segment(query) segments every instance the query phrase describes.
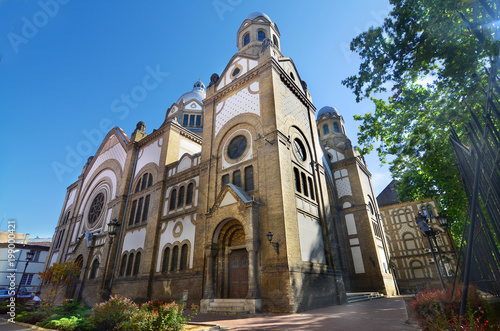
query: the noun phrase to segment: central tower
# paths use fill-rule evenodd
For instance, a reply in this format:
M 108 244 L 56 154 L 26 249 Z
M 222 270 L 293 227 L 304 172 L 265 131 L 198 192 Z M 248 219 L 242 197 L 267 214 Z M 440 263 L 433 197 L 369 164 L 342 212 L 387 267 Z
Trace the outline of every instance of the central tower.
M 315 109 L 305 83 L 301 80 L 293 61 L 281 54 L 279 30 L 265 13 L 253 13 L 246 18 L 237 32 L 237 51 L 220 76 L 214 74 L 207 89 L 204 110 L 203 144 L 200 168 L 200 212 L 203 216 L 203 237 L 199 231 L 197 240 L 205 242 L 204 288 L 202 309 L 208 309 L 215 299 L 241 299 L 249 311 L 270 311 L 295 312 L 341 302 L 345 296 L 338 260 L 324 169 L 322 165 L 315 119 Z M 270 231 L 273 235 L 272 240 L 275 245 L 269 243 L 266 236 Z

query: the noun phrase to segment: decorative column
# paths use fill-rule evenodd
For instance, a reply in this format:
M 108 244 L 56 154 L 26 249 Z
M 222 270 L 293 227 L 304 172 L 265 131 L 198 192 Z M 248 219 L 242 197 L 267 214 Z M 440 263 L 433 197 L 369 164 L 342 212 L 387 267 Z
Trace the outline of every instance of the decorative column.
M 206 282 L 204 292 L 204 299 L 210 299 L 215 298 L 214 287 L 213 278 L 214 280 L 213 273 L 213 263 L 214 259 L 215 251 L 214 245 L 207 245 L 205 248 L 205 254 L 207 262 L 206 265 Z
M 260 295 L 257 282 L 257 249 L 258 245 L 254 245 L 253 240 L 249 240 L 246 245 L 246 249 L 249 255 L 248 278 L 248 288 L 247 299 L 256 299 L 260 298 Z

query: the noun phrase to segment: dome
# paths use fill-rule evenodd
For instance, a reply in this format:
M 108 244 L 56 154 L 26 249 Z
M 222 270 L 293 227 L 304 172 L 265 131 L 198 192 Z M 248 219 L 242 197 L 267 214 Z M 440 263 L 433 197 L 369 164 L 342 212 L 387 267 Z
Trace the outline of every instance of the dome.
M 322 116 L 324 115 L 329 116 L 340 116 L 337 110 L 333 107 L 329 106 L 326 106 L 322 108 L 316 113 L 316 118 L 318 119 Z
M 185 103 L 186 102 L 192 99 L 197 99 L 200 103 L 206 96 L 205 86 L 204 83 L 200 80 L 199 80 L 194 83 L 193 90 L 189 92 L 185 93 L 178 99 L 177 104 L 179 104 L 183 99 Z
M 251 13 L 246 19 L 253 21 L 255 18 L 259 17 L 263 17 L 270 22 L 272 22 L 272 21 L 269 16 L 264 13 L 260 12 L 253 12 L 255 13 Z

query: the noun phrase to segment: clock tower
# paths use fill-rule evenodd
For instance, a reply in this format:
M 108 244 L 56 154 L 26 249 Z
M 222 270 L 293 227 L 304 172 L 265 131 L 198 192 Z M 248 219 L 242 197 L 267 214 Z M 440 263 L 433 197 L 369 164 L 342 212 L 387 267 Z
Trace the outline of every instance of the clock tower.
M 322 165 L 313 103 L 306 84 L 301 79 L 293 61 L 281 53 L 279 29 L 266 14 L 257 12 L 250 15 L 245 19 L 237 33 L 238 52 L 232 57 L 221 75 L 213 74 L 204 101 L 203 147 L 201 152 L 199 210 L 201 218 L 195 241 L 204 243 L 204 266 L 202 311 L 207 311 L 224 304 L 243 307 L 250 312 L 260 311 L 295 312 L 345 301 L 345 295 L 337 251 L 337 242 L 328 198 L 325 170 Z

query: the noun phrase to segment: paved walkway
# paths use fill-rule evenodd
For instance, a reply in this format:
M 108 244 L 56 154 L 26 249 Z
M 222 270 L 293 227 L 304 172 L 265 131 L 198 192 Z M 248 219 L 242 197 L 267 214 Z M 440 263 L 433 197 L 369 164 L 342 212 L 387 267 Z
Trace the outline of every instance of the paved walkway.
M 404 301 L 402 297 L 391 297 L 355 303 L 312 310 L 297 314 L 261 314 L 241 316 L 198 314 L 192 318 L 192 322 L 200 322 L 220 325 L 222 329 L 231 330 L 299 330 L 354 330 L 358 331 L 375 330 L 397 330 L 401 331 L 418 329 L 416 324 L 406 324 L 407 315 Z

